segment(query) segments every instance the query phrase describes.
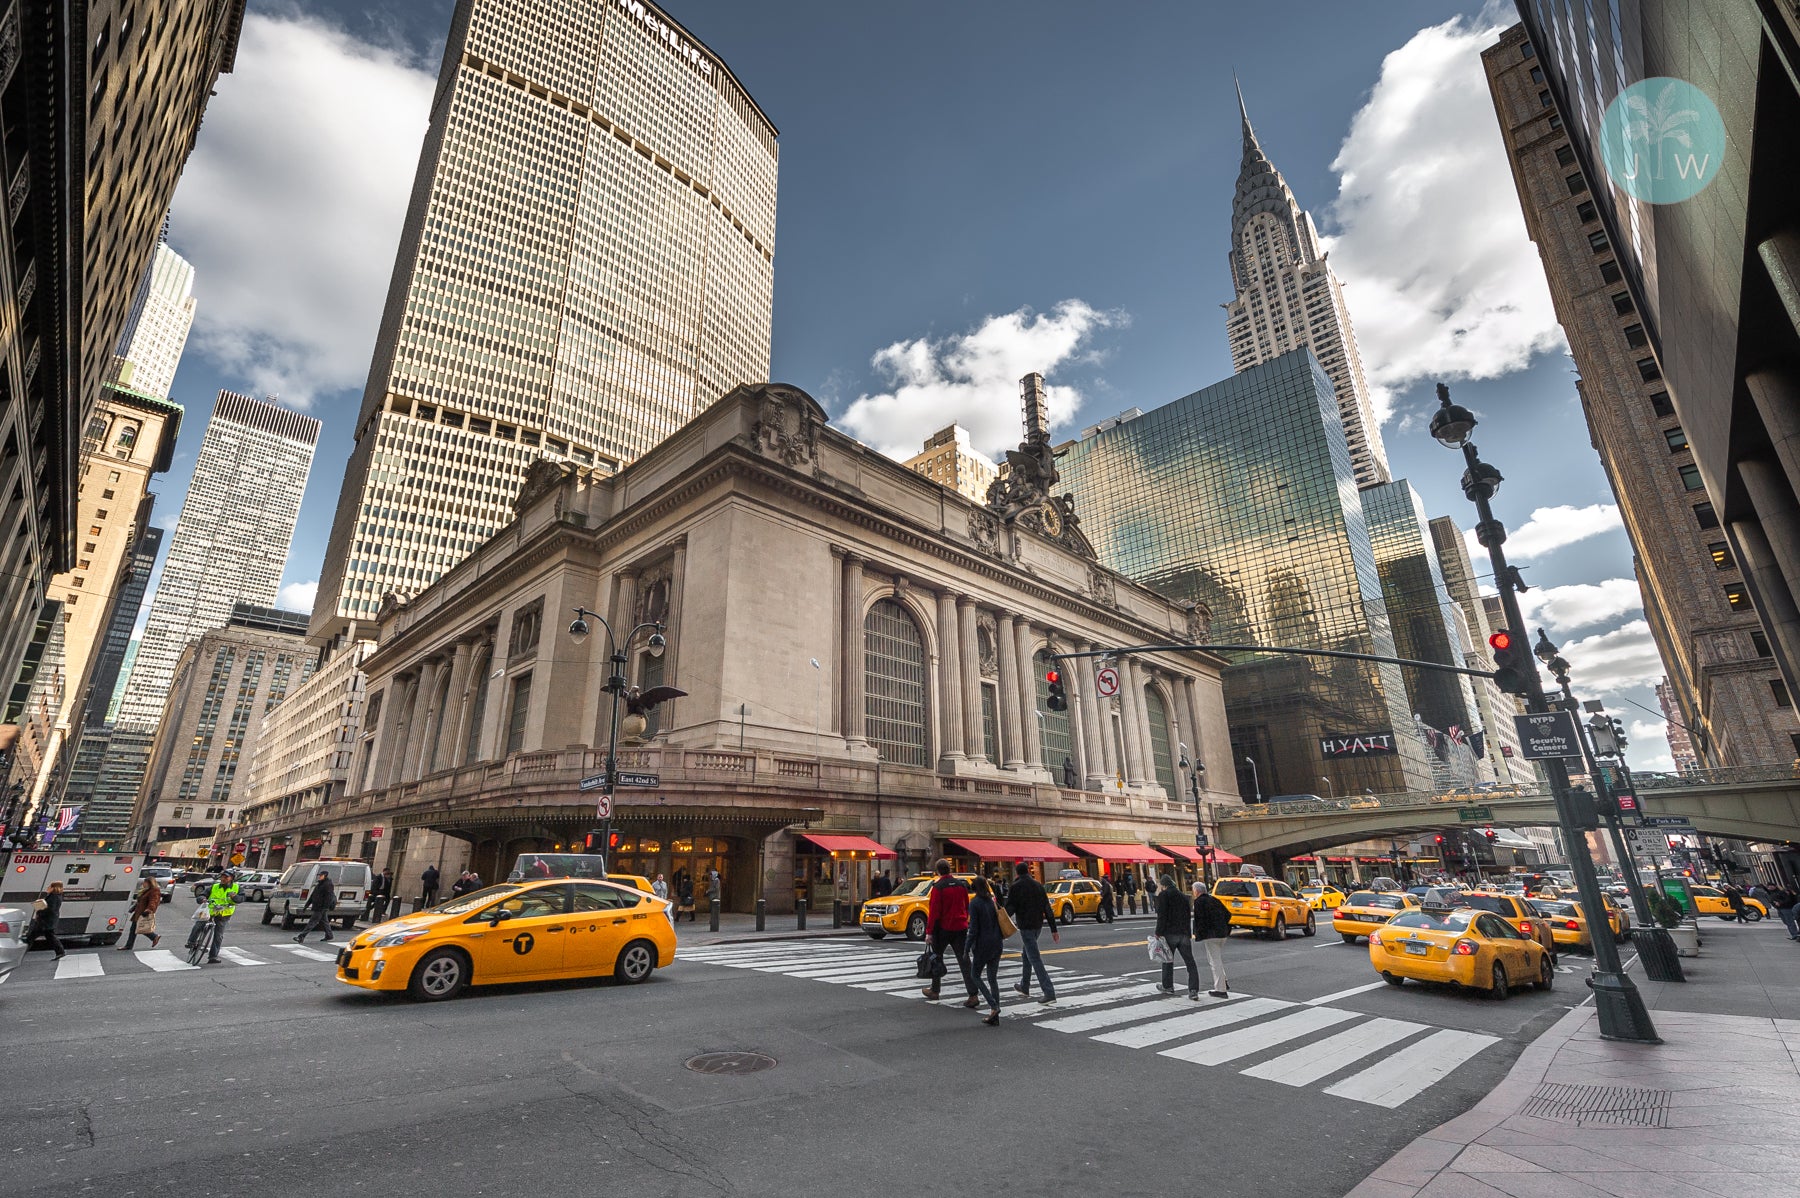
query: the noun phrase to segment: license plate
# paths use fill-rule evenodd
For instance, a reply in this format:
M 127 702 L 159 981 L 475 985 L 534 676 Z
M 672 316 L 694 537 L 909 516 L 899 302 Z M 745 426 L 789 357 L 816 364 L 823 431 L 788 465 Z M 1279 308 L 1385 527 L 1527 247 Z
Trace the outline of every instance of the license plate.
M 1427 955 L 1429 947 L 1426 943 L 1408 941 L 1405 945 L 1405 952 L 1410 955 L 1421 956 Z

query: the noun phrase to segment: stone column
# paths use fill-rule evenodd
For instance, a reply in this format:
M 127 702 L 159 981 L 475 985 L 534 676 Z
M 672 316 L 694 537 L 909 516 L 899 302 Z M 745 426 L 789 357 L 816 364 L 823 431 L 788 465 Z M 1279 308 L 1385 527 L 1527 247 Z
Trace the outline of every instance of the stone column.
M 470 758 L 467 748 L 475 713 L 475 703 L 491 667 L 491 647 L 485 640 L 469 643 L 469 667 L 465 674 L 449 760 L 454 766 L 466 765 Z
M 977 628 L 977 610 L 975 600 L 968 596 L 961 596 L 957 603 L 960 657 L 963 685 L 962 693 L 965 754 L 970 761 L 986 762 L 986 756 L 981 697 L 981 674 Z
M 1734 520 L 1731 525 L 1741 567 L 1757 603 L 1761 621 L 1777 645 L 1776 660 L 1791 694 L 1800 694 L 1800 679 L 1792 675 L 1800 665 L 1800 612 L 1788 579 L 1800 576 L 1789 571 L 1799 549 L 1791 541 L 1777 550 L 1776 546 L 1784 537 L 1800 536 L 1794 527 L 1793 508 L 1788 508 L 1784 523 L 1781 512 L 1759 513 L 1761 520 Z M 1770 481 L 1747 469 L 1751 463 L 1740 463 L 1739 470 L 1754 507 L 1758 502 L 1757 492 Z
M 402 781 L 412 781 L 421 776 L 421 769 L 435 728 L 438 710 L 437 693 L 443 676 L 444 664 L 441 658 L 432 658 L 422 669 L 419 690 L 414 706 L 413 732 L 409 734 L 405 760 L 402 770 Z
M 1766 460 L 1749 459 L 1737 463 L 1738 473 L 1780 569 L 1789 580 L 1800 580 L 1800 511 L 1779 468 Z
M 1076 708 L 1082 729 L 1083 761 L 1084 778 L 1090 787 L 1097 785 L 1103 789 L 1109 777 L 1106 747 L 1108 729 L 1103 728 L 1103 721 L 1111 722 L 1096 691 L 1094 659 L 1084 657 L 1077 660 L 1075 686 L 1070 696 L 1076 699 Z M 1083 642 L 1076 645 L 1076 651 L 1083 652 L 1092 649 L 1090 644 Z
M 1201 715 L 1197 681 L 1192 675 L 1183 678 L 1182 692 L 1185 697 L 1187 727 L 1192 737 L 1189 742 L 1191 756 L 1196 766 L 1205 761 L 1205 749 L 1202 738 Z M 1206 789 L 1205 774 L 1201 775 L 1202 791 Z M 1498 753 L 1497 747 L 1493 752 Z
M 385 789 L 396 755 L 396 738 L 399 734 L 405 701 L 406 679 L 394 676 L 383 693 L 382 709 L 373 749 L 376 755 L 366 775 L 369 790 Z
M 383 785 L 391 787 L 401 782 L 411 741 L 417 736 L 420 713 L 422 671 L 397 686 L 400 691 L 400 707 L 392 747 L 386 751 L 386 774 Z
M 997 650 L 999 665 L 997 704 L 1001 728 L 1002 754 L 1005 768 L 1018 769 L 1024 764 L 1022 735 L 1020 723 L 1020 709 L 1017 702 L 1019 669 L 1016 653 L 1015 619 L 1011 614 L 1002 612 L 997 615 Z
M 685 581 L 686 539 L 685 534 L 676 540 L 672 551 L 669 604 L 665 632 L 666 645 L 663 656 L 663 684 L 673 686 L 680 686 L 681 681 L 679 672 L 681 619 Z M 681 700 L 668 700 L 658 708 L 659 728 L 663 734 L 678 726 L 678 706 Z
M 1791 486 L 1800 487 L 1800 381 L 1790 375 L 1772 370 L 1763 370 L 1747 375 L 1745 382 L 1761 417 L 1767 434 Z
M 1129 655 L 1119 660 L 1121 711 L 1121 734 L 1125 755 L 1126 782 L 1134 787 L 1145 783 L 1145 760 L 1140 735 L 1143 726 L 1142 717 L 1143 706 L 1137 672 Z
M 468 641 L 458 641 L 454 647 L 444 711 L 439 714 L 431 745 L 427 747 L 423 772 L 429 774 L 441 767 L 456 765 L 457 750 L 456 735 L 462 726 L 467 705 L 467 686 L 473 647 Z
M 1174 718 L 1179 740 L 1186 746 L 1190 768 L 1193 762 L 1198 760 L 1197 742 L 1194 736 L 1190 702 L 1185 676 L 1170 680 L 1175 706 Z M 1177 786 L 1183 788 L 1189 787 L 1188 779 L 1179 768 L 1181 749 L 1176 746 Z M 1182 794 L 1170 797 L 1186 800 L 1191 796 L 1188 790 L 1184 789 Z
M 938 617 L 938 659 L 939 757 L 948 760 L 964 759 L 963 686 L 960 658 L 960 636 L 957 613 L 957 597 L 946 590 L 937 595 Z
M 1014 626 L 1018 667 L 1018 700 L 1022 728 L 1023 756 L 1027 767 L 1042 767 L 1041 731 L 1036 711 L 1036 671 L 1032 656 L 1032 629 L 1029 623 L 1021 618 Z
M 845 554 L 842 567 L 840 687 L 841 703 L 840 719 L 847 745 L 853 749 L 867 745 L 865 699 L 866 671 L 864 623 L 862 608 L 864 581 L 864 560 L 853 554 Z

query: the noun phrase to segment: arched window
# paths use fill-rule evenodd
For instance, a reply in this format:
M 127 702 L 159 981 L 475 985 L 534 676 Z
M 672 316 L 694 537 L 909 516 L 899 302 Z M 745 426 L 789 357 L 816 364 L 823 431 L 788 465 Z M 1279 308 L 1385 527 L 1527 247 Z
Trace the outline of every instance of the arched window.
M 1149 725 L 1151 754 L 1156 778 L 1171 799 L 1181 797 L 1176 781 L 1170 743 L 1167 709 L 1159 689 L 1152 685 L 1145 685 L 1143 692 L 1146 718 Z
M 865 618 L 865 729 L 868 740 L 877 747 L 883 760 L 904 765 L 927 766 L 931 764 L 927 728 L 927 676 L 925 647 L 918 625 L 898 601 L 883 598 L 870 609 Z
M 1035 709 L 1042 714 L 1031 718 L 1039 719 L 1042 762 L 1059 784 L 1062 780 L 1062 764 L 1065 758 L 1073 759 L 1073 746 L 1069 711 L 1050 711 L 1047 704 L 1048 692 L 1047 672 L 1061 667 L 1054 664 L 1047 650 L 1041 650 L 1031 659 L 1035 675 Z M 1069 689 L 1065 682 L 1065 692 Z

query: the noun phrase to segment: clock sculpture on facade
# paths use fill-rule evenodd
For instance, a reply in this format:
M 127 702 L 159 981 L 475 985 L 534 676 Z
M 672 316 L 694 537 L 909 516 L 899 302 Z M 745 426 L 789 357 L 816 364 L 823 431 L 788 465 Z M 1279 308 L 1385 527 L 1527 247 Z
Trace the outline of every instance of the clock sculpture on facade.
M 998 548 L 998 529 L 1008 525 L 1024 528 L 1061 543 L 1092 561 L 1097 555 L 1080 529 L 1070 494 L 1055 495 L 1052 489 L 1060 480 L 1048 434 L 1047 406 L 1042 375 L 1030 374 L 1021 381 L 1025 437 L 1018 449 L 1006 451 L 1006 471 L 988 490 L 985 503 L 993 526 L 977 529 L 977 540 Z

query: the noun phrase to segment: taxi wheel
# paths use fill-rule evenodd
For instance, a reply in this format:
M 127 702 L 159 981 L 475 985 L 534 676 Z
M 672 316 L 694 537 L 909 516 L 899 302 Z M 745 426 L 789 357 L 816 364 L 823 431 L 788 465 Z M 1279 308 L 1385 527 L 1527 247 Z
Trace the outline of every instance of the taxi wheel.
M 647 979 L 655 969 L 657 955 L 654 946 L 649 941 L 637 940 L 626 945 L 616 961 L 613 976 L 620 984 L 637 984 Z
M 1271 938 L 1278 941 L 1285 941 L 1287 934 L 1287 927 L 1285 916 L 1277 914 L 1275 924 L 1271 932 Z
M 1061 922 L 1064 926 L 1072 926 L 1075 922 L 1076 917 L 1072 906 L 1065 906 L 1062 911 L 1060 918 Z
M 1745 912 L 1746 919 L 1750 922 L 1759 922 L 1764 918 L 1762 913 L 1753 908 L 1747 908 Z
M 1347 933 L 1340 933 L 1343 943 L 1353 945 L 1357 942 L 1358 937 L 1356 935 Z
M 1307 937 L 1312 937 L 1316 935 L 1316 918 L 1313 912 L 1309 910 L 1303 928 L 1303 934 Z
M 272 906 L 264 909 L 260 921 L 262 925 L 266 926 L 271 924 L 273 920 Z
M 1403 986 L 1405 979 L 1392 973 L 1386 972 L 1382 972 L 1381 977 L 1389 986 L 1399 987 Z
M 455 997 L 468 985 L 470 970 L 468 959 L 455 949 L 441 948 L 426 955 L 416 967 L 409 982 L 407 992 L 415 1001 L 440 1001 Z
M 1555 967 L 1550 956 L 1546 955 L 1540 959 L 1540 976 L 1535 985 L 1537 989 L 1545 991 L 1553 990 L 1554 984 Z
M 1488 992 L 1490 997 L 1496 1001 L 1504 1001 L 1510 992 L 1504 967 L 1498 961 L 1492 966 L 1491 985 Z
M 915 912 L 907 921 L 906 930 L 906 935 L 909 940 L 916 941 L 922 941 L 926 934 L 927 919 L 924 913 Z

